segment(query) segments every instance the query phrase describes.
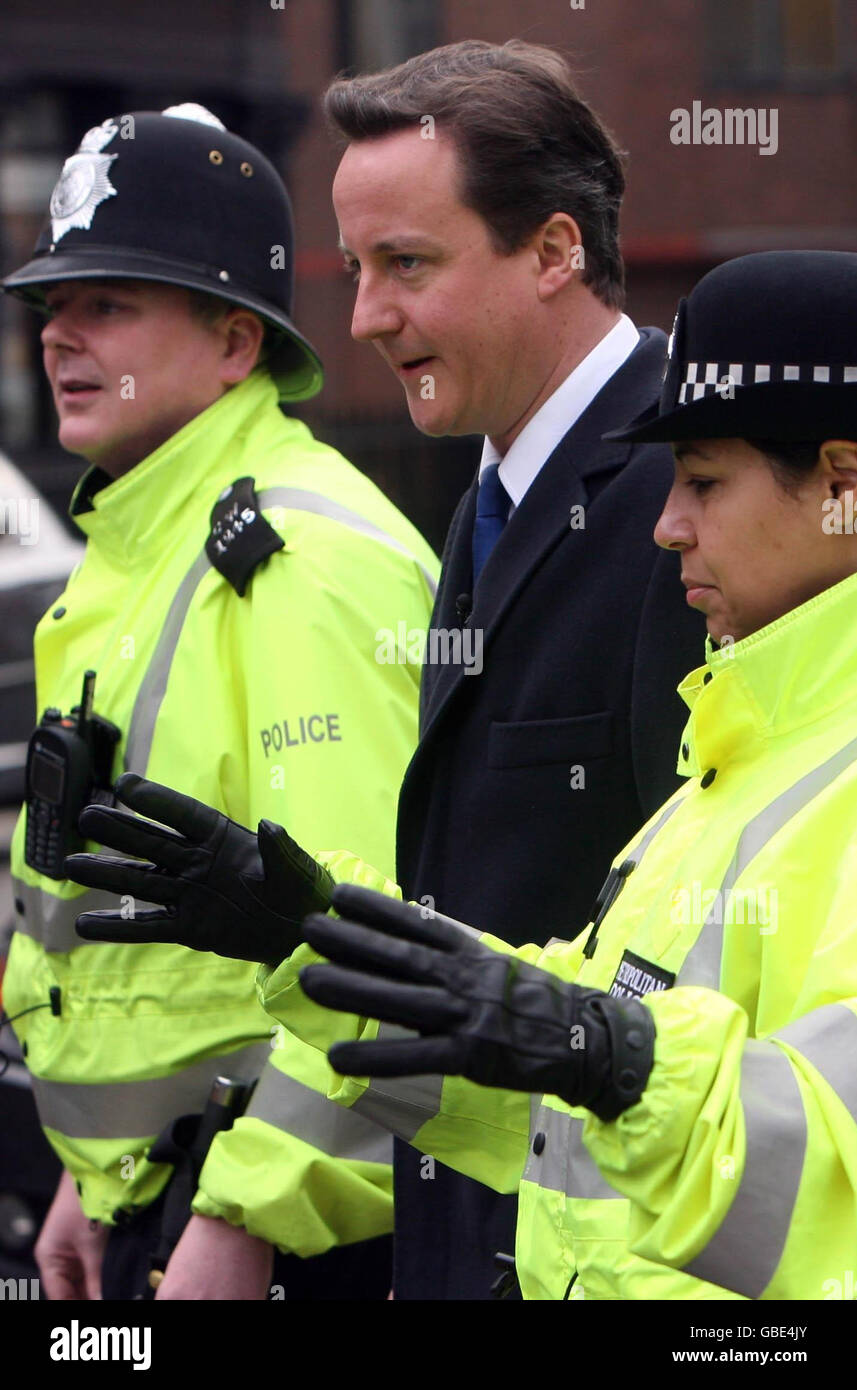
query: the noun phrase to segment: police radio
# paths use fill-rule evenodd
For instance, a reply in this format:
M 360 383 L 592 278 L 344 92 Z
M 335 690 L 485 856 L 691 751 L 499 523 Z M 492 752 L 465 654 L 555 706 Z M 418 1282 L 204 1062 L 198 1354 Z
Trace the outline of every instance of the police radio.
M 96 672 L 87 669 L 84 676 L 81 703 L 66 717 L 55 707 L 47 708 L 29 741 L 26 768 L 26 809 L 25 862 L 34 870 L 53 879 L 64 879 L 64 857 L 83 849 L 85 842 L 78 829 L 78 818 L 83 808 L 93 800 L 114 804 L 111 775 L 115 747 L 121 732 L 112 722 L 92 713 Z

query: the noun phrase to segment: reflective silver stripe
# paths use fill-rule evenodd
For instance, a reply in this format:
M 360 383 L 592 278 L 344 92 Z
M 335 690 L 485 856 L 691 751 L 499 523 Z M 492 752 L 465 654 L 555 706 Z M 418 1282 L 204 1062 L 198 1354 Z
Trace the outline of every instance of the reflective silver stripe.
M 87 889 L 73 899 L 57 897 L 38 885 L 30 885 L 16 878 L 12 879 L 16 902 L 15 931 L 29 936 L 38 941 L 47 953 L 64 953 L 80 947 L 100 944 L 86 941 L 77 935 L 75 924 L 77 918 L 83 911 L 108 910 L 116 912 L 120 909 L 121 899 L 114 893 L 103 890 Z M 135 905 L 136 910 L 153 906 L 137 901 Z M 20 902 L 23 912 L 16 906 Z
M 350 1107 L 409 1143 L 421 1127 L 440 1114 L 445 1076 L 430 1074 L 391 1079 L 372 1078 L 363 1095 Z M 415 1031 L 381 1021 L 378 1028 L 377 1041 L 419 1038 L 419 1034 Z M 443 916 L 444 921 L 454 926 L 473 939 L 479 940 L 486 933 L 465 923 Z M 425 909 L 427 916 L 442 914 L 431 914 Z
M 372 538 L 408 557 L 419 567 L 433 597 L 437 589 L 437 581 L 431 573 L 412 553 L 403 543 L 392 537 L 360 514 L 345 507 L 326 496 L 302 489 L 283 487 L 271 487 L 258 494 L 259 505 L 263 508 L 278 506 L 314 513 L 335 521 Z
M 350 1107 L 409 1143 L 422 1126 L 440 1114 L 444 1076 L 431 1074 L 393 1079 L 372 1078 L 364 1094 Z M 381 1021 L 378 1028 L 377 1041 L 419 1038 L 419 1034 L 412 1030 Z M 443 916 L 445 922 L 460 929 L 464 934 L 478 940 L 485 934 L 468 924 Z M 441 916 L 425 910 L 427 916 Z
M 853 1120 L 857 1123 L 857 1018 L 851 1009 L 841 1004 L 831 1004 L 820 1008 L 781 1029 L 774 1036 L 790 1045 L 811 1063 L 833 1089 L 848 1111 Z
M 42 1125 L 71 1138 L 94 1139 L 120 1139 L 146 1138 L 160 1133 L 169 1121 L 183 1114 L 203 1111 L 214 1079 L 219 1075 L 248 1080 L 258 1076 L 270 1052 L 269 1041 L 264 1041 L 230 1053 L 202 1060 L 176 1073 L 155 1079 L 92 1085 L 50 1081 L 32 1075 L 33 1089 Z
M 0 771 L 24 769 L 28 748 L 27 743 L 0 744 Z
M 146 773 L 157 719 L 164 696 L 172 663 L 186 616 L 199 583 L 212 566 L 204 550 L 182 581 L 173 599 L 151 661 L 138 691 L 131 718 L 125 747 L 125 769 L 142 774 Z M 437 581 L 405 546 L 365 518 L 325 496 L 301 489 L 273 487 L 258 493 L 260 508 L 280 506 L 324 516 L 381 542 L 413 560 L 423 573 L 432 595 L 436 593 Z
M 667 807 L 620 864 L 612 867 L 599 893 L 594 914 L 594 921 L 589 928 L 584 948 L 584 957 L 591 957 L 596 949 L 598 933 L 602 922 L 609 914 L 627 879 L 630 872 L 638 866 L 650 844 L 663 826 L 683 802 L 683 798 L 667 806 Z M 618 871 L 625 865 L 630 866 L 624 874 Z M 582 931 L 587 932 L 587 926 Z
M 723 1221 L 703 1250 L 684 1268 L 687 1274 L 758 1300 L 772 1279 L 783 1254 L 802 1173 L 807 1140 L 806 1118 L 796 1078 L 787 1055 L 767 1041 L 748 1040 L 742 1062 L 741 1095 L 746 1134 L 746 1156 L 743 1175 Z
M 857 758 L 857 739 L 851 741 L 826 761 L 812 770 L 781 794 L 750 821 L 743 829 L 731 862 L 725 873 L 717 898 L 679 972 L 676 986 L 694 985 L 719 990 L 726 901 L 737 880 L 753 860 L 785 825 L 847 768 Z
M 246 1113 L 249 1117 L 259 1119 L 335 1158 L 391 1164 L 393 1143 L 391 1133 L 287 1075 L 271 1063 L 263 1072 Z
M 583 929 L 584 934 L 588 932 L 583 950 L 584 956 L 588 958 L 592 956 L 597 946 L 598 933 L 602 922 L 609 914 L 629 875 L 639 864 L 651 842 L 663 826 L 683 803 L 683 799 L 668 806 L 619 865 L 612 866 L 605 881 L 600 890 L 593 914 L 594 920 Z
M 602 1175 L 601 1171 L 583 1144 L 583 1131 L 584 1121 L 578 1117 L 568 1116 L 569 1123 L 568 1140 L 569 1155 L 566 1194 L 571 1198 L 600 1199 L 618 1199 L 625 1200 L 624 1196 L 613 1188 Z
M 429 1075 L 395 1078 L 372 1078 L 366 1090 L 351 1108 L 405 1141 L 410 1142 L 422 1126 L 430 1120 L 436 1118 L 440 1111 L 444 1075 Z M 392 1024 L 380 1023 L 376 1040 L 384 1041 L 419 1037 L 414 1031 Z
M 584 1121 L 580 1118 L 538 1103 L 536 1098 L 531 1126 L 531 1139 L 537 1134 L 543 1135 L 545 1142 L 540 1154 L 536 1154 L 531 1143 L 529 1156 L 522 1180 L 534 1184 L 543 1189 L 560 1192 L 571 1198 L 596 1199 L 621 1199 L 622 1195 L 610 1186 L 583 1144 L 582 1134 Z
M 638 865 L 653 839 L 672 815 L 682 806 L 687 798 L 683 797 L 667 806 L 658 818 L 645 834 L 635 848 L 627 857 L 634 860 L 635 865 Z
M 3 1085 L 14 1085 L 22 1089 L 31 1090 L 31 1078 L 24 1064 L 13 1060 L 8 1065 L 2 1074 Z
M 12 661 L 4 662 L 0 667 L 0 689 L 27 684 L 33 681 L 35 673 L 35 664 L 33 660 Z
M 169 674 L 183 625 L 192 600 L 201 580 L 211 567 L 207 555 L 203 552 L 197 559 L 182 581 L 172 601 L 153 654 L 136 696 L 127 735 L 124 759 L 126 770 L 145 775 L 151 750 L 155 726 L 166 690 Z

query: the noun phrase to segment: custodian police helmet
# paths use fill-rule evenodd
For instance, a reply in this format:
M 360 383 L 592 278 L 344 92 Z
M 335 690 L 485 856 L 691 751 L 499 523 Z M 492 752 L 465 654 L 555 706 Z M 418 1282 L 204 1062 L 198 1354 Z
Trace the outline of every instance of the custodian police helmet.
M 275 168 L 254 146 L 230 132 L 204 107 L 186 103 L 160 112 L 138 112 L 106 120 L 85 134 L 77 151 L 66 162 L 51 196 L 49 218 L 38 239 L 32 260 L 5 279 L 3 288 L 39 307 L 50 284 L 67 280 L 118 278 L 164 282 L 204 292 L 255 311 L 272 331 L 268 364 L 283 400 L 298 401 L 318 393 L 323 379 L 321 360 L 291 322 L 294 280 L 293 220 L 288 194 Z

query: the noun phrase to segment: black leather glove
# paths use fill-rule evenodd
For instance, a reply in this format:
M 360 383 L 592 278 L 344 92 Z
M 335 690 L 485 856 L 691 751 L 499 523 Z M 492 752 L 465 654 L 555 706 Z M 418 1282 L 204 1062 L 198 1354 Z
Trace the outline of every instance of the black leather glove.
M 101 845 L 138 857 L 122 859 L 80 852 L 65 859 L 65 874 L 76 883 L 163 906 L 159 908 L 83 912 L 77 919 L 78 934 L 86 940 L 128 943 L 169 942 L 238 959 L 277 965 L 302 941 L 301 922 L 306 913 L 327 911 L 335 881 L 274 822 L 261 820 L 256 835 L 205 804 L 130 772 L 119 778 L 115 790 L 119 801 L 150 820 L 96 804 L 83 809 L 79 823 L 83 835 Z
M 585 1105 L 603 1120 L 612 1120 L 641 1097 L 652 1066 L 655 1029 L 651 1013 L 636 1000 L 614 998 L 600 991 L 562 982 L 553 975 L 482 945 L 473 929 L 442 916 L 353 885 L 341 885 L 333 892 L 333 905 L 340 918 L 313 916 L 303 926 L 309 944 L 336 964 L 308 966 L 300 972 L 301 985 L 309 997 L 323 1005 L 417 1029 L 422 1038 L 333 1045 L 329 1055 L 333 1067 L 343 1074 L 386 1076 L 437 1073 L 465 1076 L 478 1084 L 558 1096 L 571 1105 Z

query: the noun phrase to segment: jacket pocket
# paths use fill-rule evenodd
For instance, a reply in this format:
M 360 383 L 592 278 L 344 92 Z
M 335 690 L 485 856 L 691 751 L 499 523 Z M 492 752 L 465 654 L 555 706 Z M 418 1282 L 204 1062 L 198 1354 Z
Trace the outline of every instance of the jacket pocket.
M 613 717 L 610 711 L 559 719 L 512 722 L 492 722 L 488 746 L 488 766 L 499 769 L 543 765 L 561 762 L 581 762 L 609 756 L 613 750 Z

